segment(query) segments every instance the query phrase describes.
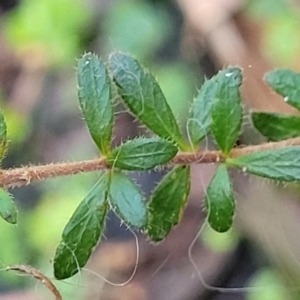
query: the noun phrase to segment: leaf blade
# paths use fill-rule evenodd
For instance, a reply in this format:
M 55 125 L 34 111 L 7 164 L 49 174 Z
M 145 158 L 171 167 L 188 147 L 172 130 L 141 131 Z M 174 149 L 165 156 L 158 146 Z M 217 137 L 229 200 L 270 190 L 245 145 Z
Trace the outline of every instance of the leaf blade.
M 172 111 L 166 100 L 164 95 L 159 85 L 152 75 L 142 67 L 136 59 L 128 55 L 116 52 L 112 54 L 110 58 L 110 65 L 112 70 L 114 82 L 116 83 L 119 93 L 126 105 L 136 117 L 150 129 L 159 136 L 165 139 L 170 139 L 182 148 L 186 148 L 186 144 L 183 139 L 177 123 Z
M 235 158 L 227 159 L 226 161 L 228 165 L 236 167 L 242 169 L 246 172 L 263 177 L 273 179 L 280 181 L 289 182 L 300 180 L 300 146 L 292 146 L 284 148 L 262 151 L 253 153 Z
M 155 166 L 163 164 L 171 160 L 175 156 L 178 151 L 177 147 L 172 143 L 166 140 L 159 138 L 136 138 L 136 139 L 128 141 L 113 150 L 108 156 L 106 161 L 109 165 L 117 167 L 124 170 L 149 170 L 154 168 Z
M 98 243 L 100 236 L 104 226 L 104 222 L 107 210 L 107 206 L 108 186 L 109 178 L 107 173 L 105 173 L 96 184 L 77 208 L 69 221 L 65 227 L 62 235 L 62 239 L 56 250 L 54 261 L 54 272 L 55 278 L 61 280 L 75 275 L 86 263 L 90 256 L 94 246 Z
M 7 147 L 7 126 L 3 115 L 0 111 L 0 161 L 2 160 L 5 154 Z
M 2 189 L 0 189 L 0 216 L 6 221 L 11 224 L 16 224 L 17 222 L 17 210 L 15 204 L 11 195 L 6 191 Z
M 217 169 L 215 174 L 210 182 L 208 187 L 206 191 L 206 205 L 208 212 L 208 222 L 213 229 L 218 232 L 225 232 L 229 230 L 232 226 L 234 213 L 235 209 L 235 202 L 232 188 L 229 176 L 225 165 L 220 165 Z
M 227 156 L 234 145 L 238 137 L 241 128 L 243 113 L 239 88 L 242 82 L 242 74 L 240 68 L 228 68 L 220 72 L 219 72 L 215 79 L 218 85 L 216 95 L 216 100 L 213 104 L 212 109 L 212 119 L 211 130 L 218 145 L 225 156 Z
M 205 81 L 200 90 L 193 103 L 190 118 L 188 121 L 188 133 L 193 146 L 197 146 L 203 138 L 209 134 L 212 120 L 211 119 L 211 110 L 213 102 L 215 98 L 217 87 L 215 80 L 215 76 L 210 79 Z
M 280 95 L 284 97 L 284 101 L 294 107 L 300 111 L 300 74 L 286 69 L 277 69 L 270 72 L 265 76 L 265 80 L 271 88 L 275 91 Z
M 260 133 L 271 141 L 278 141 L 296 137 L 300 136 L 300 117 L 292 115 L 287 115 L 276 113 L 255 112 L 251 114 L 252 121 L 254 126 Z
M 148 206 L 148 216 L 147 233 L 153 242 L 158 242 L 164 239 L 174 226 L 181 220 L 190 190 L 190 166 L 178 166 L 169 172 L 156 187 L 150 199 Z
M 147 221 L 147 213 L 145 201 L 144 197 L 135 184 L 125 175 L 120 172 L 115 172 L 111 173 L 111 178 L 109 195 L 111 205 L 116 208 L 117 211 L 125 222 L 130 225 L 139 228 L 143 228 Z
M 78 62 L 78 82 L 79 86 L 78 95 L 81 109 L 93 140 L 103 155 L 109 154 L 110 145 L 112 136 L 113 118 L 113 108 L 111 96 L 111 84 L 109 76 L 105 66 L 101 60 L 97 56 L 87 52 Z

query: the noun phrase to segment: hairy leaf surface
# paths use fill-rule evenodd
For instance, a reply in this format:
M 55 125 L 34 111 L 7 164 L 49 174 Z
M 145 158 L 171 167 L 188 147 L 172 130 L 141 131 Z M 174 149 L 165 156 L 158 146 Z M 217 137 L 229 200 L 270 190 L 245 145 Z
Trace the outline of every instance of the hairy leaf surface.
M 181 135 L 178 125 L 170 107 L 169 106 L 159 85 L 153 76 L 145 69 L 144 69 L 136 59 L 128 55 L 120 53 L 113 53 L 110 58 L 110 63 L 113 75 L 113 78 L 118 88 L 118 91 L 124 102 L 135 116 L 150 129 L 159 136 L 166 139 L 170 139 L 177 144 L 182 148 L 186 148 L 186 144 Z
M 284 148 L 276 149 L 257 152 L 231 159 L 227 159 L 227 163 L 232 166 L 234 166 L 243 169 L 243 171 L 266 178 L 275 179 L 279 181 L 289 182 L 296 181 L 300 180 L 300 146 L 291 146 Z
M 286 69 L 278 69 L 272 71 L 268 73 L 265 77 L 266 82 L 279 94 L 284 97 L 284 101 L 299 110 L 300 110 L 300 74 Z
M 64 229 L 62 236 L 62 240 L 56 250 L 54 261 L 54 274 L 57 279 L 64 279 L 72 276 L 75 274 L 85 265 L 91 254 L 93 249 L 98 242 L 104 227 L 104 223 L 108 205 L 107 201 L 108 195 L 108 189 L 109 177 L 107 173 L 105 173 L 96 184 L 77 208 Z
M 197 96 L 194 101 L 191 112 L 190 118 L 188 122 L 188 130 L 189 136 L 193 145 L 197 146 L 202 139 L 210 133 L 211 119 L 211 110 L 213 102 L 215 101 L 217 88 L 217 82 L 215 79 L 217 75 L 210 79 L 205 81 L 200 90 Z
M 147 215 L 145 198 L 144 197 L 138 188 L 128 176 L 119 172 L 114 171 L 111 175 L 110 194 L 110 199 L 111 205 L 115 208 L 117 212 L 124 221 L 126 223 L 135 227 L 140 228 L 144 228 L 147 222 Z
M 166 140 L 159 138 L 136 138 L 136 139 L 127 141 L 127 142 L 116 148 L 111 152 L 107 158 L 107 163 L 121 169 L 130 170 L 146 170 L 153 169 L 155 166 L 163 164 L 171 160 L 175 156 L 178 151 L 177 147 L 172 143 Z
M 215 174 L 212 179 L 206 191 L 206 205 L 208 213 L 208 222 L 212 228 L 218 232 L 226 232 L 232 227 L 233 217 L 235 210 L 235 202 L 232 187 L 229 176 L 225 165 L 220 165 L 217 169 Z
M 109 153 L 112 134 L 113 120 L 113 108 L 111 96 L 111 82 L 105 66 L 101 60 L 95 55 L 88 53 L 81 58 L 78 63 L 78 82 L 79 86 L 78 95 L 81 108 L 83 114 L 91 135 L 102 154 L 105 155 Z
M 212 119 L 211 130 L 215 139 L 223 154 L 227 155 L 236 143 L 241 127 L 243 114 L 243 110 L 241 104 L 241 99 L 239 89 L 242 82 L 242 74 L 240 68 L 228 68 L 218 73 L 216 77 L 217 88 L 216 99 L 212 107 Z
M 147 232 L 152 241 L 158 242 L 164 239 L 174 226 L 178 224 L 182 217 L 189 193 L 190 189 L 190 166 L 177 166 L 165 176 L 155 189 L 150 199 L 148 207 L 148 217 Z
M 260 133 L 271 141 L 278 141 L 296 137 L 300 136 L 300 116 L 287 115 L 276 113 L 255 112 L 251 114 L 253 124 Z
M 2 189 L 0 189 L 0 215 L 3 219 L 9 223 L 14 224 L 18 223 L 17 222 L 17 210 L 15 204 L 11 195 L 6 191 Z

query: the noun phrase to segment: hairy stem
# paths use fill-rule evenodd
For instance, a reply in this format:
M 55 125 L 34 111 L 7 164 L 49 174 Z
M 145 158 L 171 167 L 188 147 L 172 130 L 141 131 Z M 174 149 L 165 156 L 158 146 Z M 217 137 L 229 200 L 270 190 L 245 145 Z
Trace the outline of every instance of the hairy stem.
M 66 163 L 59 163 L 35 166 L 27 166 L 18 168 L 3 170 L 0 171 L 0 186 L 6 188 L 13 188 L 31 184 L 32 182 L 54 177 L 72 175 L 85 172 L 89 172 L 104 169 L 109 169 L 110 167 L 106 162 L 104 157 L 97 159 L 78 162 Z M 172 159 L 171 164 L 183 164 L 218 163 L 224 161 L 224 157 L 220 151 L 210 151 L 206 150 L 194 153 L 182 152 L 179 153 Z M 240 148 L 236 148 L 231 151 L 230 157 L 237 157 L 255 152 L 292 146 L 300 145 L 300 138 L 294 138 L 283 141 L 268 143 Z

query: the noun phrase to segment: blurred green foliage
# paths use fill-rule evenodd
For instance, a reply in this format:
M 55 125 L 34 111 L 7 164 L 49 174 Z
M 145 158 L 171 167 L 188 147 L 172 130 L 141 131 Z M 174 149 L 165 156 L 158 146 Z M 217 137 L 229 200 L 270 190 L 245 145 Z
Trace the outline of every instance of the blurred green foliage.
M 184 62 L 180 61 L 176 61 L 169 63 L 162 63 L 162 64 L 153 66 L 153 72 L 156 76 L 158 81 L 167 100 L 176 118 L 179 122 L 179 125 L 183 124 L 187 118 L 190 105 L 195 94 L 196 90 L 196 85 L 195 78 L 192 73 L 190 68 Z M 201 86 L 199 82 L 197 82 L 197 86 Z
M 74 61 L 74 56 L 78 55 L 80 47 L 80 33 L 83 29 L 91 14 L 84 1 L 78 0 L 23 0 L 17 8 L 5 16 L 3 29 L 7 40 L 10 42 L 17 52 L 32 51 L 34 53 L 37 51 L 42 54 L 48 65 L 53 65 L 59 67 L 64 64 Z
M 253 275 L 249 282 L 249 287 L 253 287 L 253 291 L 249 291 L 247 294 L 246 300 L 286 300 L 291 299 L 289 296 L 289 291 L 287 291 L 282 283 L 282 279 L 278 273 L 274 269 L 265 267 L 259 270 Z
M 147 2 L 145 1 L 121 0 L 123 1 L 117 1 L 111 6 L 107 16 L 104 21 L 104 39 L 106 42 L 104 47 L 108 53 L 114 50 L 119 50 L 133 54 L 143 61 L 154 57 L 156 52 L 171 33 L 172 31 L 172 25 L 170 17 L 166 11 L 156 9 Z
M 287 12 L 270 17 L 266 23 L 264 35 L 264 42 L 263 46 L 266 53 L 276 65 L 280 64 L 286 66 L 293 67 L 294 63 L 298 60 L 300 49 L 300 43 L 299 39 L 300 29 L 300 10 L 289 10 Z
M 247 1 L 247 7 L 248 13 L 249 13 L 261 19 L 271 17 L 275 15 L 279 15 L 288 11 L 288 8 L 289 4 L 287 0 L 275 0 L 277 1 L 269 0 L 250 0 L 252 1 Z
M 20 231 L 20 226 L 9 226 L 5 221 L 1 219 L 0 222 L 0 242 L 2 246 L 0 249 L 0 263 L 1 269 L 6 267 L 9 265 L 15 264 L 21 262 L 26 262 L 28 259 L 26 248 L 26 245 L 22 245 L 20 236 L 23 234 Z M 14 276 L 11 274 L 0 272 L 0 279 L 2 287 L 5 287 L 23 284 L 24 286 L 24 282 L 23 278 Z M 22 224 L 24 219 L 24 214 L 19 219 L 20 224 Z M 24 212 L 22 211 L 19 213 L 21 214 Z M 20 251 L 21 248 L 24 251 Z
M 212 251 L 218 253 L 226 253 L 234 250 L 237 246 L 239 242 L 239 238 L 238 235 L 234 229 L 232 229 L 226 232 L 222 233 L 218 232 L 214 230 L 209 226 L 205 226 L 201 234 L 201 239 L 207 248 L 208 248 Z
M 300 48 L 299 33 L 300 35 L 300 7 L 287 0 L 279 0 L 275 1 L 269 0 L 254 0 L 248 2 L 247 9 L 248 13 L 258 21 L 262 29 L 262 48 L 266 56 L 277 66 L 283 66 L 293 68 L 295 63 L 298 59 Z
M 7 105 L 5 105 L 1 103 L 1 107 L 6 120 L 7 126 L 7 131 L 9 144 L 9 148 L 13 147 L 13 146 L 21 143 L 27 138 L 30 133 L 32 129 L 32 125 L 30 120 L 28 119 L 26 115 L 24 115 L 19 112 L 14 110 Z M 19 129 L 22 128 L 22 130 Z

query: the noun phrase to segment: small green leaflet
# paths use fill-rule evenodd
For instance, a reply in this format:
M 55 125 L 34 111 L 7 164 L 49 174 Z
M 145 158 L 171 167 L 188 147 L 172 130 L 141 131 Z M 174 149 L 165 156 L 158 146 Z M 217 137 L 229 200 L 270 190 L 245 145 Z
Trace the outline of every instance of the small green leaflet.
M 229 176 L 225 165 L 220 165 L 217 169 L 215 174 L 212 179 L 206 191 L 206 203 L 208 214 L 208 222 L 212 228 L 218 232 L 226 232 L 232 227 L 233 217 L 235 210 L 235 202 L 232 187 Z
M 175 143 L 179 145 L 181 149 L 185 149 L 187 146 L 181 135 L 178 125 L 170 107 L 169 106 L 161 89 L 154 77 L 148 71 L 144 69 L 136 59 L 128 55 L 120 53 L 113 53 L 110 58 L 110 64 L 112 71 L 114 81 L 118 87 L 118 91 L 124 102 L 135 116 L 151 130 L 159 136 L 166 139 L 170 139 Z
M 16 207 L 11 195 L 6 191 L 2 189 L 0 189 L 0 215 L 3 219 L 9 223 L 14 224 L 18 223 L 17 222 L 17 212 Z
M 107 159 L 107 163 L 118 168 L 128 170 L 146 170 L 153 169 L 155 166 L 163 164 L 171 160 L 175 156 L 178 151 L 177 147 L 172 143 L 166 140 L 159 138 L 155 137 L 153 138 L 137 138 L 133 140 L 130 140 L 115 149 L 108 155 Z
M 178 224 L 182 217 L 189 193 L 190 189 L 190 166 L 177 166 L 165 176 L 155 189 L 150 199 L 148 206 L 148 217 L 147 232 L 152 241 L 157 242 L 163 240 L 173 227 Z
M 283 140 L 300 136 L 300 117 L 292 115 L 287 115 L 276 113 L 255 112 L 251 114 L 252 120 L 254 126 L 260 133 L 271 141 L 278 141 Z
M 268 73 L 265 77 L 266 82 L 279 94 L 284 97 L 284 101 L 294 107 L 300 111 L 300 74 L 286 69 L 278 69 L 272 71 Z
M 217 85 L 216 99 L 212 107 L 212 119 L 211 130 L 217 143 L 224 155 L 228 155 L 236 142 L 241 128 L 243 113 L 239 88 L 242 82 L 242 74 L 240 68 L 227 68 L 217 74 L 216 78 L 215 78 Z
M 78 61 L 78 82 L 79 86 L 78 95 L 81 108 L 83 114 L 91 135 L 96 144 L 103 155 L 107 155 L 109 153 L 112 134 L 113 120 L 113 108 L 111 96 L 111 84 L 110 79 L 104 64 L 97 56 L 90 53 L 87 53 Z
M 241 169 L 246 172 L 263 177 L 285 182 L 290 182 L 300 180 L 300 146 L 289 146 L 291 147 L 262 151 L 253 153 L 235 158 L 229 159 L 229 157 L 226 161 L 227 164 Z
M 110 189 L 109 194 L 110 202 L 112 206 L 124 221 L 127 224 L 139 228 L 144 228 L 147 222 L 147 214 L 145 198 L 144 197 L 136 185 L 126 175 L 116 171 L 111 174 L 111 178 Z
M 5 154 L 7 146 L 7 128 L 5 120 L 3 115 L 0 111 L 0 161 L 2 160 Z
M 191 114 L 190 118 L 188 122 L 188 133 L 191 141 L 194 146 L 197 146 L 202 139 L 209 134 L 210 130 L 211 120 L 211 108 L 216 96 L 217 84 L 215 80 L 216 76 L 210 79 L 205 81 L 193 103 Z
M 79 271 L 86 263 L 89 258 L 94 247 L 98 242 L 101 234 L 104 228 L 104 223 L 108 205 L 107 199 L 108 197 L 108 192 L 109 174 L 105 172 L 100 179 L 77 208 L 68 223 L 64 229 L 62 236 L 62 240 L 56 250 L 54 261 L 54 275 L 59 280 L 71 277 Z

